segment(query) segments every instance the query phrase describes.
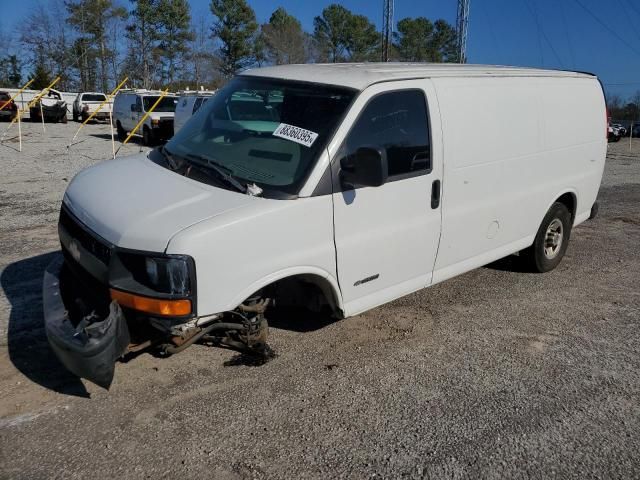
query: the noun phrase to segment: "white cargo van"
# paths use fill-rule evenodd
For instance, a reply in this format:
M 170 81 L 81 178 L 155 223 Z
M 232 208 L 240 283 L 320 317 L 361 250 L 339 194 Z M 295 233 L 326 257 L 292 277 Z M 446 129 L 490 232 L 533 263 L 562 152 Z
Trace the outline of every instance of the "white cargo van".
M 54 351 L 70 370 L 103 386 L 109 386 L 117 357 L 152 345 L 172 354 L 199 340 L 262 352 L 270 305 L 304 305 L 339 318 L 349 317 L 517 252 L 531 271 L 546 272 L 557 266 L 565 253 L 573 228 L 595 214 L 596 199 L 605 163 L 607 127 L 604 95 L 597 77 L 582 73 L 488 66 L 409 64 L 282 65 L 242 73 L 221 90 L 161 149 L 99 164 L 78 174 L 65 192 L 58 229 L 64 256 L 50 264 L 44 279 L 44 305 L 47 334 Z
M 192 90 L 187 90 L 178 93 L 178 98 L 174 120 L 174 134 L 178 132 L 183 126 L 199 109 L 206 102 L 215 94 L 215 91 L 205 90 L 200 90 L 196 91 Z
M 113 121 L 117 131 L 119 140 L 123 140 L 135 127 L 161 96 L 161 92 L 141 89 L 126 89 L 119 91 L 114 100 L 113 109 Z M 163 98 L 138 129 L 136 135 L 141 136 L 144 145 L 152 145 L 158 141 L 170 139 L 173 135 L 174 114 L 177 102 L 177 96 L 170 94 Z

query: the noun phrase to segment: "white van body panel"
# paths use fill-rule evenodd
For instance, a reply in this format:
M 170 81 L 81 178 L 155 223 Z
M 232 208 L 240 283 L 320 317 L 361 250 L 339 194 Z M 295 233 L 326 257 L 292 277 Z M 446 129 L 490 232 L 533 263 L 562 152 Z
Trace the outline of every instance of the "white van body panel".
M 338 271 L 346 316 L 351 316 L 430 285 L 440 236 L 440 209 L 431 209 L 430 202 L 432 183 L 442 177 L 442 158 L 439 110 L 432 83 L 429 79 L 386 82 L 371 86 L 359 95 L 329 147 L 333 162 L 339 161 L 340 147 L 365 106 L 376 96 L 392 91 L 415 90 L 423 93 L 427 106 L 429 130 L 433 132 L 431 136 L 432 150 L 431 155 L 432 169 L 430 173 L 402 180 L 391 181 L 380 187 L 370 187 L 333 194 L 335 235 Z M 376 280 L 360 282 L 377 274 Z
M 442 121 L 445 154 L 442 203 L 443 207 L 442 237 L 434 274 L 434 283 L 503 257 L 530 245 L 544 216 L 553 202 L 565 193 L 571 193 L 577 200 L 576 224 L 586 219 L 597 195 L 604 166 L 606 151 L 604 100 L 599 82 L 592 78 L 438 78 L 433 80 L 438 96 Z
M 200 107 L 214 95 L 215 91 L 198 90 L 200 91 L 189 91 L 179 94 L 174 119 L 174 134 L 178 132 L 184 125 L 197 111 Z

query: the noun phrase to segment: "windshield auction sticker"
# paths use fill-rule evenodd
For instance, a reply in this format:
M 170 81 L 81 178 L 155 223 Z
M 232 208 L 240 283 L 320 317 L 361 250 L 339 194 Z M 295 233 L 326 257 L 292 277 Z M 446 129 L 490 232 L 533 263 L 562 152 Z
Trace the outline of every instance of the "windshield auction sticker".
M 311 147 L 319 135 L 314 132 L 283 123 L 281 123 L 272 134 L 274 136 L 286 139 L 298 143 L 307 147 Z

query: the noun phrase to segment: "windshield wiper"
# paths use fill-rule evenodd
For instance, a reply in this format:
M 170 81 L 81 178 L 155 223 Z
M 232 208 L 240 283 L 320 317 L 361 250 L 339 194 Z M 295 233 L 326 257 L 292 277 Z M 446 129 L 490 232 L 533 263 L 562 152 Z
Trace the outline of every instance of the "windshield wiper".
M 188 160 L 191 165 L 195 166 L 200 170 L 206 173 L 210 173 L 212 171 L 216 173 L 216 177 L 224 181 L 228 185 L 232 186 L 238 191 L 242 193 L 247 193 L 247 187 L 243 185 L 232 175 L 230 170 L 214 160 L 195 154 L 187 154 L 184 158 Z
M 179 170 L 184 164 L 184 160 L 183 160 L 171 152 L 163 145 L 159 150 L 172 170 L 175 171 Z

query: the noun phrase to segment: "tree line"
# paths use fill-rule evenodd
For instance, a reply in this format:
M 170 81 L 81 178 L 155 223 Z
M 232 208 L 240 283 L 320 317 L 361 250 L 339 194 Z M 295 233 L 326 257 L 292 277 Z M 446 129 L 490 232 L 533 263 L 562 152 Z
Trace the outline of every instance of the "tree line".
M 615 121 L 624 122 L 636 122 L 640 121 L 640 90 L 626 100 L 618 95 L 607 95 L 607 106 L 609 117 Z
M 30 78 L 36 78 L 31 88 L 45 88 L 55 76 L 62 76 L 56 88 L 69 91 L 109 91 L 125 76 L 129 77 L 128 86 L 178 89 L 203 85 L 216 88 L 241 70 L 254 66 L 317 62 L 380 61 L 383 36 L 366 16 L 357 14 L 338 4 L 329 5 L 314 19 L 312 32 L 305 31 L 300 21 L 281 7 L 276 9 L 264 25 L 258 22 L 254 11 L 246 0 L 210 0 L 208 15 L 193 16 L 188 0 L 50 0 L 45 4 L 41 3 L 24 18 L 19 20 L 15 31 L 0 33 L 0 76 L 0 85 L 17 87 Z M 402 19 L 397 23 L 390 56 L 392 60 L 405 61 L 458 62 L 455 28 L 444 20 L 432 21 L 424 17 Z

